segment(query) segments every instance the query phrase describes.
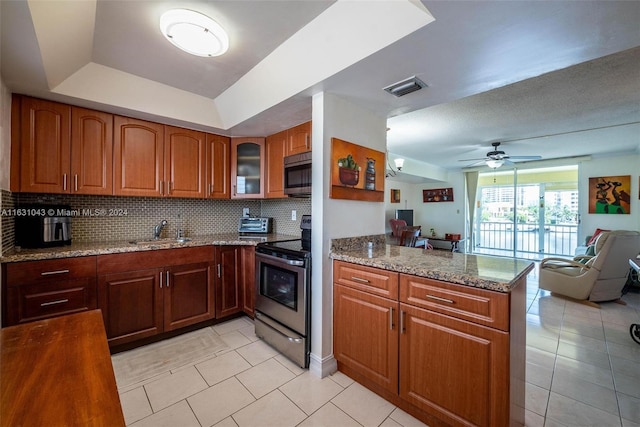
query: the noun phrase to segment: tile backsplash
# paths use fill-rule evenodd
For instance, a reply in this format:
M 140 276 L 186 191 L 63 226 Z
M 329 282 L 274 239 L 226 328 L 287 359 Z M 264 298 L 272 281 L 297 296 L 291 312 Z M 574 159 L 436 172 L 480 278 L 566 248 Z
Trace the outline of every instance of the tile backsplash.
M 72 241 L 77 242 L 93 242 L 151 238 L 153 234 L 153 226 L 165 218 L 168 223 L 162 233 L 162 237 L 174 237 L 180 224 L 186 236 L 215 234 L 237 231 L 238 221 L 245 207 L 249 208 L 250 215 L 257 216 L 273 217 L 273 228 L 276 233 L 299 236 L 301 215 L 311 213 L 311 199 L 231 200 L 209 200 L 178 198 L 126 197 L 110 196 L 57 195 L 47 194 L 17 193 L 2 191 L 0 200 L 3 206 L 39 203 L 68 205 L 79 214 L 72 219 Z M 2 218 L 2 250 L 7 251 L 14 247 L 14 219 L 6 216 Z M 296 210 L 297 220 L 291 220 L 291 210 Z
M 15 222 L 12 216 L 4 215 L 0 215 L 0 227 L 1 231 L 0 242 L 0 256 L 5 252 L 11 251 L 14 247 L 15 241 Z M 12 209 L 15 205 L 15 201 L 14 194 L 9 191 L 3 190 L 0 193 L 0 212 Z

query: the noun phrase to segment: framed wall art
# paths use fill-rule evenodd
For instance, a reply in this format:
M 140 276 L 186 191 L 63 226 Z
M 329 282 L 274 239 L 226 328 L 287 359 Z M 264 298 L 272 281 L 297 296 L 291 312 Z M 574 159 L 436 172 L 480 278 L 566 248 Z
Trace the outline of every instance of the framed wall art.
M 439 189 L 433 189 L 423 190 L 423 203 L 432 202 L 454 202 L 453 188 L 441 188 Z
M 613 176 L 589 178 L 589 213 L 602 214 L 630 214 L 631 188 L 631 175 Z
M 331 138 L 331 175 L 330 198 L 337 199 L 384 202 L 385 165 L 385 153 L 335 138 Z
M 391 189 L 390 192 L 390 203 L 400 203 L 401 198 L 401 194 L 400 189 Z

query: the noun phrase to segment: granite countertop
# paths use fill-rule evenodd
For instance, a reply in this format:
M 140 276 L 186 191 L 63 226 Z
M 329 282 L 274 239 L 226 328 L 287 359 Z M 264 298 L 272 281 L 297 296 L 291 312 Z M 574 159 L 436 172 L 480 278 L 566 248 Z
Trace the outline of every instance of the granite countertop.
M 252 235 L 242 236 L 235 232 L 209 235 L 188 237 L 189 241 L 181 243 L 172 238 L 160 239 L 156 241 L 144 241 L 138 244 L 134 244 L 129 241 L 117 241 L 86 243 L 76 243 L 66 246 L 37 249 L 24 249 L 6 254 L 0 258 L 0 263 L 30 261 L 87 256 L 120 253 L 165 249 L 192 247 L 211 245 L 256 245 L 261 242 L 299 239 L 301 236 L 296 236 L 280 234 Z
M 528 274 L 534 268 L 534 263 L 530 261 L 507 258 L 432 250 L 405 247 L 383 244 L 385 245 L 374 245 L 374 249 L 370 252 L 366 249 L 335 249 L 329 254 L 332 259 L 403 273 L 469 286 L 502 292 L 510 292 L 520 279 Z

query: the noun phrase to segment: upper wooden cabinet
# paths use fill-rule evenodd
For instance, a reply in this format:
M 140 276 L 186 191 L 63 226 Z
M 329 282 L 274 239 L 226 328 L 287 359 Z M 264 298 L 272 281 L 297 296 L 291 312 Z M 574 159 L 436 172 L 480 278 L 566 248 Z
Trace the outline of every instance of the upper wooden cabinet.
M 205 196 L 206 179 L 205 172 L 205 159 L 206 137 L 205 133 L 192 130 L 165 125 L 164 134 L 164 178 L 166 185 L 163 195 L 178 197 L 186 197 L 201 198 Z
M 163 165 L 164 126 L 159 124 L 120 116 L 114 116 L 114 194 L 118 195 L 141 196 L 162 196 L 166 190 L 164 182 Z
M 266 161 L 267 165 L 266 180 L 266 198 L 282 198 L 287 196 L 284 193 L 284 158 L 286 155 L 286 149 L 288 141 L 288 132 L 285 130 L 266 138 Z
M 311 143 L 311 122 L 309 121 L 296 126 L 287 130 L 287 142 L 286 155 L 291 155 L 311 151 L 312 148 Z
M 230 138 L 212 134 L 206 134 L 206 165 L 205 169 L 207 180 L 207 188 L 206 197 L 214 199 L 229 199 L 231 194 L 230 189 L 230 173 L 229 169 L 230 163 L 231 141 Z
M 109 195 L 113 194 L 113 115 L 106 113 L 72 106 L 71 113 L 71 164 L 70 187 L 72 193 L 82 194 Z
M 70 188 L 69 184 L 70 166 L 70 131 L 71 107 L 63 104 L 26 97 L 13 98 L 21 103 L 20 110 L 19 142 L 20 146 L 19 166 L 20 172 L 20 180 L 19 191 L 24 192 L 68 193 Z
M 248 198 L 255 199 L 264 198 L 265 190 L 265 138 L 247 137 L 242 138 L 232 138 L 231 143 L 232 148 L 231 153 L 231 181 L 232 191 L 231 198 L 236 199 Z

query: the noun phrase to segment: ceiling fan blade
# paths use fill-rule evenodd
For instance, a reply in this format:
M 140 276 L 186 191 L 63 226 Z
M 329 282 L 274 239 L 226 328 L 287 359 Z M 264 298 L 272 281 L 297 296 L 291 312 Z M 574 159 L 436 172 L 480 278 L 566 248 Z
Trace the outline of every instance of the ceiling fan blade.
M 473 167 L 478 165 L 482 165 L 485 164 L 486 160 L 487 159 L 474 159 L 477 161 L 472 161 L 474 162 L 464 166 L 465 167 Z M 473 158 L 472 160 L 474 160 Z
M 535 160 L 542 159 L 542 156 L 536 155 L 534 156 L 508 156 L 509 159 L 524 160 Z
M 488 159 L 486 158 L 477 158 L 473 159 L 463 159 L 457 160 L 462 162 L 475 161 L 484 161 Z

